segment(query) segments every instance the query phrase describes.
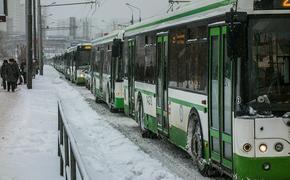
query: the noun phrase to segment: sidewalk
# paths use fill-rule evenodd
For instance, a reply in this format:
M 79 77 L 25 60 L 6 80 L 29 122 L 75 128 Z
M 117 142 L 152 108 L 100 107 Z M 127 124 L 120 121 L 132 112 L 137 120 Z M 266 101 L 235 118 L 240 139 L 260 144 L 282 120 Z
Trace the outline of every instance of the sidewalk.
M 0 180 L 2 176 L 12 177 L 18 180 L 59 180 L 59 163 L 57 156 L 57 97 L 62 100 L 64 112 L 67 118 L 71 119 L 69 123 L 77 143 L 82 158 L 86 168 L 92 180 L 151 180 L 180 179 L 174 174 L 173 174 L 158 161 L 152 158 L 118 131 L 110 126 L 107 122 L 102 120 L 98 114 L 89 106 L 80 93 L 67 83 L 59 78 L 59 74 L 51 67 L 45 66 L 45 77 L 39 77 L 34 82 L 34 89 L 30 91 L 26 90 L 24 87 L 15 93 L 0 92 L 0 102 L 2 103 L 0 107 L 0 138 L 5 137 L 0 140 Z M 2 106 L 7 103 L 6 107 Z
M 0 180 L 60 180 L 64 179 L 59 176 L 59 162 L 57 154 L 57 106 L 56 108 L 57 96 L 53 91 L 53 87 L 49 78 L 43 77 L 38 77 L 34 81 L 34 89 L 29 91 L 27 90 L 26 86 L 23 85 L 18 88 L 15 93 L 4 91 L 1 87 L 0 94 Z

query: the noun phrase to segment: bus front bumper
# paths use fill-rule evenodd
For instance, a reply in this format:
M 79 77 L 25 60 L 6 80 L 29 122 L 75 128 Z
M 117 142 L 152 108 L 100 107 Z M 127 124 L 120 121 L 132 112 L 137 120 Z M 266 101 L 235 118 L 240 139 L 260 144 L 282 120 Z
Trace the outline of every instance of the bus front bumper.
M 290 179 L 290 158 L 289 156 L 283 157 L 271 157 L 255 158 L 243 157 L 235 154 L 234 161 L 235 166 L 234 171 L 233 179 L 244 180 L 273 180 L 271 179 L 283 180 Z

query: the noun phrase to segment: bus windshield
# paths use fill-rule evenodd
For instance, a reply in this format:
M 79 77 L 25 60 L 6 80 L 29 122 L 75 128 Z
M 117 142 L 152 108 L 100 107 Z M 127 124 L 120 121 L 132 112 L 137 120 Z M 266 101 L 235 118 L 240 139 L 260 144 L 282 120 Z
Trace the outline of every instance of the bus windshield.
M 249 20 L 248 39 L 248 58 L 242 64 L 242 73 L 243 85 L 241 86 L 243 97 L 243 104 L 247 106 L 246 108 L 247 114 L 254 115 L 270 115 L 281 116 L 290 110 L 290 77 L 289 73 L 290 65 L 290 16 L 284 15 L 279 17 L 263 18 L 254 18 Z
M 91 51 L 85 50 L 83 50 L 79 52 L 79 56 L 78 61 L 79 62 L 78 65 L 81 66 L 86 66 L 90 65 Z

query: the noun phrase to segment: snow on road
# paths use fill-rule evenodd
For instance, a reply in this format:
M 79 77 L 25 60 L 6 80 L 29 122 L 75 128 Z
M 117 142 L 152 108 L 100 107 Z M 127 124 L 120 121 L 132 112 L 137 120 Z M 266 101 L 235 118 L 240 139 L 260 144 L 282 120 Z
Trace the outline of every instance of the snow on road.
M 146 180 L 181 179 L 161 164 L 158 160 L 152 158 L 133 143 L 117 130 L 110 125 L 107 121 L 103 121 L 101 116 L 91 108 L 79 92 L 72 87 L 65 81 L 59 79 L 59 74 L 51 67 L 45 66 L 45 77 L 38 77 L 34 82 L 34 90 L 27 90 L 23 86 L 14 94 L 0 90 L 0 180 L 55 180 L 62 179 L 59 175 L 59 163 L 57 155 L 57 102 L 58 98 L 62 100 L 64 110 L 68 119 L 70 119 L 70 126 L 73 131 L 82 158 L 89 174 L 92 180 L 109 180 L 113 179 L 120 180 Z
M 59 83 L 57 87 L 63 106 L 64 112 L 66 112 L 66 118 L 68 119 L 75 138 L 79 147 L 80 154 L 84 159 L 84 163 L 91 178 L 91 179 L 120 180 L 151 180 L 180 179 L 166 168 L 158 161 L 152 158 L 133 143 L 117 130 L 112 127 L 108 122 L 103 120 L 99 114 L 92 109 L 79 92 L 65 82 L 63 81 L 55 80 Z

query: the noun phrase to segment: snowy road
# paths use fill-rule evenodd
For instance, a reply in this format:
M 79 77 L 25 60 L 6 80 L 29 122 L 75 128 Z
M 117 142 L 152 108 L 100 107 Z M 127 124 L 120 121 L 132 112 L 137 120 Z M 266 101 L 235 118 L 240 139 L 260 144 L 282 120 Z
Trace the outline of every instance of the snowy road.
M 94 110 L 101 116 L 102 120 L 106 121 L 113 127 L 121 132 L 125 136 L 151 157 L 161 162 L 163 166 L 167 167 L 171 171 L 176 174 L 181 178 L 187 180 L 200 180 L 211 179 L 209 178 L 205 178 L 201 176 L 194 165 L 193 166 L 192 160 L 188 155 L 188 154 L 177 147 L 171 144 L 167 140 L 157 139 L 145 139 L 141 137 L 138 127 L 138 124 L 133 120 L 125 116 L 121 113 L 111 113 L 105 104 L 96 104 L 94 100 L 94 96 L 84 87 L 76 86 L 75 84 L 69 83 L 70 85 L 80 93 Z M 215 178 L 218 179 L 225 179 L 223 178 Z

